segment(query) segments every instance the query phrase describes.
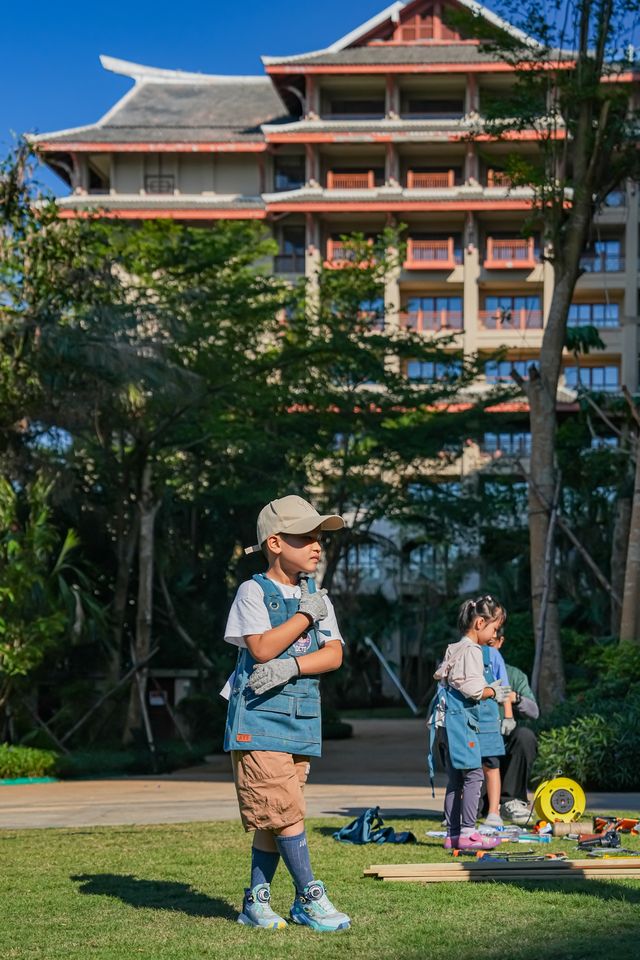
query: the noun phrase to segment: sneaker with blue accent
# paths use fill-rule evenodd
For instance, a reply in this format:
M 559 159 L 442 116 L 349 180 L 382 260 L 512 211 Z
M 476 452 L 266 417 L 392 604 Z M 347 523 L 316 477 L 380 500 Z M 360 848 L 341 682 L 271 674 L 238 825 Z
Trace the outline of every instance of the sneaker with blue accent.
M 324 885 L 321 881 L 314 880 L 305 886 L 303 893 L 296 895 L 290 914 L 291 920 L 295 923 L 307 926 L 314 930 L 321 932 L 334 932 L 349 929 L 351 921 L 347 915 L 336 910 L 336 909 L 327 896 Z
M 242 911 L 237 919 L 238 924 L 268 929 L 281 929 L 287 926 L 286 920 L 273 911 L 270 904 L 270 884 L 258 884 L 252 889 L 245 889 Z

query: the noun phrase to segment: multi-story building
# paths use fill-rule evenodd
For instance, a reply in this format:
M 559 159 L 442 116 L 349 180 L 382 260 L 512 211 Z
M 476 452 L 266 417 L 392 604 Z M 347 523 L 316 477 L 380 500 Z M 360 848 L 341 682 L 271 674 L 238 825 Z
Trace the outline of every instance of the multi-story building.
M 512 363 L 523 373 L 539 349 L 553 285 L 553 269 L 542 257 L 541 238 L 520 235 L 532 199 L 528 188 L 510 186 L 503 171 L 507 152 L 536 149 L 526 134 L 507 143 L 472 139 L 485 97 L 495 97 L 512 81 L 513 73 L 493 54 L 447 25 L 444 2 L 416 1 L 394 3 L 326 49 L 293 56 L 263 58 L 265 76 L 207 76 L 153 68 L 103 57 L 104 68 L 135 80 L 129 92 L 96 124 L 34 137 L 42 157 L 72 188 L 59 202 L 64 216 L 74 216 L 80 208 L 100 209 L 113 216 L 135 220 L 161 216 L 201 224 L 223 218 L 254 218 L 268 222 L 281 249 L 273 265 L 278 274 L 313 276 L 319 262 L 341 259 L 340 236 L 353 230 L 374 234 L 393 221 L 407 225 L 407 258 L 387 292 L 391 323 L 406 323 L 430 337 L 444 330 L 465 352 L 490 351 L 504 344 L 508 360 L 486 363 L 487 382 L 509 379 Z M 593 249 L 577 287 L 570 323 L 596 325 L 607 349 L 577 361 L 567 354 L 563 385 L 615 390 L 624 382 L 633 392 L 638 387 L 638 196 L 634 185 L 616 194 L 597 220 Z M 407 376 L 425 379 L 434 373 L 409 362 Z
M 343 258 L 340 236 L 355 230 L 374 235 L 391 222 L 407 225 L 407 260 L 385 290 L 389 324 L 408 324 L 428 338 L 451 333 L 456 351 L 487 353 L 485 379 L 490 384 L 510 379 L 512 365 L 523 375 L 539 351 L 553 288 L 553 268 L 543 257 L 541 237 L 523 238 L 521 227 L 530 210 L 531 190 L 511 185 L 504 172 L 507 154 L 516 150 L 526 156 L 537 148 L 530 134 L 504 142 L 470 136 L 481 121 L 484 98 L 497 98 L 513 81 L 513 71 L 498 57 L 451 27 L 444 11 L 452 4 L 478 8 L 468 0 L 417 0 L 395 3 L 325 49 L 293 56 L 264 58 L 262 76 L 212 76 L 154 68 L 103 57 L 103 67 L 135 81 L 127 94 L 96 124 L 37 136 L 34 143 L 48 165 L 66 181 L 72 192 L 59 200 L 62 216 L 76 216 L 83 208 L 134 221 L 160 217 L 204 225 L 220 219 L 257 219 L 268 224 L 280 247 L 272 268 L 282 276 L 315 276 L 319 263 Z M 566 354 L 559 398 L 569 410 L 578 385 L 605 391 L 638 387 L 638 194 L 633 184 L 612 195 L 596 221 L 594 240 L 576 289 L 570 324 L 596 326 L 607 349 L 576 359 Z M 520 403 L 511 427 L 497 426 L 446 472 L 450 482 L 491 465 L 499 473 L 510 456 L 528 456 L 530 449 L 526 404 Z M 437 578 L 442 559 L 431 544 L 418 544 L 409 554 L 404 578 Z M 384 564 L 373 546 L 356 563 L 373 584 L 385 580 Z M 407 363 L 406 376 L 421 380 L 438 375 L 435 364 Z M 481 14 L 511 32 L 513 28 L 485 9 Z M 503 362 L 489 359 L 498 346 L 507 348 Z

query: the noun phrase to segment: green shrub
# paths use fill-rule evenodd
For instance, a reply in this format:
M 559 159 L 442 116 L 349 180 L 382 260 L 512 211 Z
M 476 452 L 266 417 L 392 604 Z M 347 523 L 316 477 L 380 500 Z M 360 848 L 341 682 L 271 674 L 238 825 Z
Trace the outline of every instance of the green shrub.
M 569 724 L 542 732 L 539 737 L 539 751 L 534 770 L 534 777 L 543 780 L 554 777 L 560 771 L 564 775 L 576 780 L 584 787 L 609 790 L 616 789 L 627 790 L 640 788 L 640 742 L 636 732 L 640 723 L 640 702 L 624 703 L 624 713 L 618 712 L 621 705 L 618 701 L 618 711 L 596 713 L 574 718 Z
M 135 747 L 128 749 L 102 749 L 75 751 L 69 756 L 60 757 L 58 763 L 59 775 L 64 778 L 83 777 L 87 778 L 123 775 L 163 773 L 204 762 L 204 757 L 213 751 L 212 740 L 192 744 L 191 750 L 181 741 L 161 741 L 156 743 L 156 767 L 155 772 L 153 759 L 147 746 Z
M 52 751 L 18 746 L 13 746 L 2 743 L 0 747 L 0 779 L 17 779 L 21 778 L 54 776 L 57 771 L 58 754 Z

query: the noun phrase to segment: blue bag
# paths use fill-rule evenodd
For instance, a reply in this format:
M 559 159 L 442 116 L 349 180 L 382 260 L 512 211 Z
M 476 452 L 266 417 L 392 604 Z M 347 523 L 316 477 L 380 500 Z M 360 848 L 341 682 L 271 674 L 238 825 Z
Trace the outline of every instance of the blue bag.
M 369 808 L 353 821 L 333 834 L 333 838 L 339 842 L 355 844 L 378 843 L 386 842 L 399 844 L 417 842 L 414 834 L 408 831 L 398 833 L 391 827 L 383 827 L 384 822 L 379 813 L 379 807 Z

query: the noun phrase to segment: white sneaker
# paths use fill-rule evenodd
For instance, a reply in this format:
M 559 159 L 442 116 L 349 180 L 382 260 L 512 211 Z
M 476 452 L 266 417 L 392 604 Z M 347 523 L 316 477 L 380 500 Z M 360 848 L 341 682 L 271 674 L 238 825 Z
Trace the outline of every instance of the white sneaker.
M 519 799 L 514 799 L 503 802 L 501 809 L 504 817 L 512 822 L 523 826 L 529 823 L 533 816 L 531 808 L 527 803 Z
M 499 814 L 489 813 L 483 822 L 483 826 L 490 827 L 495 829 L 500 828 L 504 826 L 502 818 Z

